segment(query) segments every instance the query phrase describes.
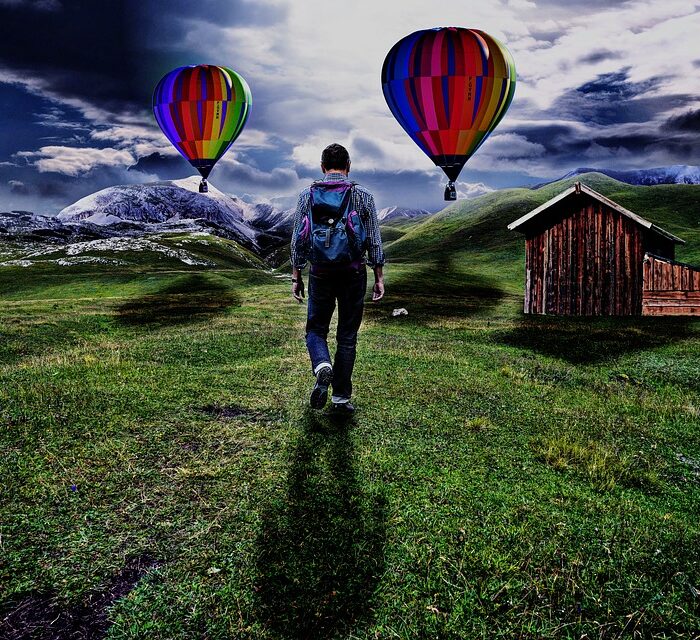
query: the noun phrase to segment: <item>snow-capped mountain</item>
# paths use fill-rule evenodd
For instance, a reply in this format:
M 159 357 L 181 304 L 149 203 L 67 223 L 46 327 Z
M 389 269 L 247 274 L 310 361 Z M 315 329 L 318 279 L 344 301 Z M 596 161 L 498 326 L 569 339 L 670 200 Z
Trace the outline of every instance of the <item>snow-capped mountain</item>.
M 585 167 L 578 168 L 568 173 L 560 179 L 564 179 L 585 173 L 592 172 L 601 173 L 619 181 L 634 185 L 643 185 L 647 186 L 661 184 L 700 184 L 700 167 L 689 165 L 675 165 L 667 167 L 659 167 L 655 168 L 623 171 L 608 169 L 600 169 Z
M 40 215 L 25 211 L 15 211 L 11 212 L 0 212 L 0 238 L 10 238 L 14 240 L 41 240 L 62 242 L 67 240 L 104 238 L 113 234 L 98 225 L 87 223 L 78 225 L 72 224 L 66 224 L 54 217 Z
M 416 209 L 393 206 L 381 209 L 378 213 L 378 219 L 381 224 L 391 220 L 402 219 L 413 219 L 431 215 L 431 212 L 423 209 Z
M 292 236 L 295 208 L 280 210 L 271 205 L 265 205 L 259 204 L 258 217 L 251 223 L 258 228 L 274 234 L 285 236 Z
M 263 199 L 251 194 L 243 194 L 240 198 L 236 196 L 231 196 L 235 201 L 243 203 L 250 213 L 247 218 L 251 224 L 257 228 L 273 234 L 289 236 L 292 232 L 294 214 L 296 207 L 297 195 L 281 196 L 270 199 Z
M 168 225 L 180 228 L 203 222 L 205 226 L 213 226 L 222 230 L 245 246 L 258 249 L 261 232 L 254 225 L 255 219 L 266 212 L 260 212 L 257 207 L 237 198 L 226 195 L 211 185 L 207 194 L 201 194 L 198 190 L 200 177 L 194 176 L 186 179 L 145 184 L 114 186 L 92 194 L 63 209 L 57 216 L 58 221 L 69 223 L 91 223 L 96 225 L 109 226 L 135 222 L 140 225 Z

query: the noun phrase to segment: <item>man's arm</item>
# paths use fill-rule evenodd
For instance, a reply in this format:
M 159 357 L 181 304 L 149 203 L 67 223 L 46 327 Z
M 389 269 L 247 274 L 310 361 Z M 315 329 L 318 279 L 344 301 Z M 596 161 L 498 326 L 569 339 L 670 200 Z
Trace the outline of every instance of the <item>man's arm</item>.
M 302 302 L 305 294 L 304 285 L 301 269 L 293 268 L 292 275 L 292 294 L 297 301 Z
M 373 287 L 372 300 L 376 302 L 380 300 L 384 295 L 384 283 L 383 266 L 385 261 L 376 207 L 373 196 L 369 193 L 365 203 L 367 211 L 368 260 L 368 264 L 374 271 L 375 279 L 375 283 Z
M 380 300 L 384 295 L 385 290 L 384 285 L 383 266 L 375 266 L 374 270 L 375 278 L 375 283 L 373 287 L 372 300 L 376 302 Z
M 291 244 L 290 259 L 292 266 L 292 293 L 295 299 L 301 302 L 304 297 L 304 285 L 302 277 L 302 270 L 306 265 L 306 261 L 304 247 L 300 246 L 299 234 L 299 230 L 309 205 L 309 193 L 304 191 L 299 196 L 294 216 L 294 220 Z

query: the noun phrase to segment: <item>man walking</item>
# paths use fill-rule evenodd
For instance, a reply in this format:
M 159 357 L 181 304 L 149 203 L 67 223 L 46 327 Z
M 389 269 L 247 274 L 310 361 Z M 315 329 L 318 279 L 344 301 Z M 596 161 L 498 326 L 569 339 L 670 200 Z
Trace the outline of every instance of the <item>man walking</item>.
M 371 300 L 378 301 L 384 296 L 383 264 L 384 258 L 374 198 L 370 192 L 349 180 L 350 158 L 347 150 L 339 144 L 330 144 L 322 153 L 320 165 L 325 177 L 300 193 L 295 213 L 291 250 L 293 296 L 301 302 L 304 296 L 304 285 L 301 272 L 309 261 L 308 309 L 306 328 L 306 343 L 316 381 L 310 397 L 310 405 L 316 409 L 324 408 L 328 397 L 328 388 L 332 385 L 332 407 L 335 412 L 353 413 L 351 380 L 356 354 L 357 335 L 362 319 L 367 280 L 366 264 L 373 268 L 375 279 Z M 334 361 L 332 365 L 327 340 L 330 323 L 337 303 L 338 308 L 337 345 Z

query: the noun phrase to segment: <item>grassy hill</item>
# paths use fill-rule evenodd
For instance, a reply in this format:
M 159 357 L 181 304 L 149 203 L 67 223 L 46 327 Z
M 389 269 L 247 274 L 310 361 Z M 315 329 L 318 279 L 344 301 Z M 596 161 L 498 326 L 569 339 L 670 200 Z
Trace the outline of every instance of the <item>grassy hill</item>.
M 311 381 L 304 343 L 305 307 L 290 299 L 288 278 L 269 271 L 229 242 L 203 236 L 162 236 L 157 242 L 209 264 L 188 264 L 158 251 L 113 252 L 127 264 L 82 263 L 65 266 L 48 257 L 28 266 L 0 267 L 0 608 L 0 638 L 79 637 L 83 630 L 122 640 L 400 638 L 690 638 L 700 629 L 700 326 L 696 319 L 523 317 L 520 237 L 505 231 L 505 224 L 559 190 L 555 185 L 542 192 L 516 190 L 454 205 L 433 219 L 409 227 L 390 244 L 386 300 L 366 307 L 354 382 L 358 415 L 347 424 L 306 408 Z M 667 219 L 650 219 L 690 240 L 692 214 L 672 225 L 673 210 L 693 207 L 695 191 L 670 187 L 665 202 L 651 190 L 631 193 Z M 409 316 L 391 317 L 396 306 L 407 307 Z M 607 192 L 643 216 L 646 212 Z
M 386 253 L 392 263 L 423 261 L 441 263 L 449 262 L 496 278 L 510 291 L 522 286 L 524 275 L 524 238 L 520 233 L 507 231 L 507 225 L 571 186 L 578 180 L 636 213 L 684 239 L 688 244 L 677 248 L 677 260 L 700 264 L 700 186 L 688 185 L 630 186 L 598 173 L 588 173 L 577 177 L 559 181 L 534 190 L 521 188 L 500 190 L 471 200 L 460 200 L 427 219 L 388 229 Z

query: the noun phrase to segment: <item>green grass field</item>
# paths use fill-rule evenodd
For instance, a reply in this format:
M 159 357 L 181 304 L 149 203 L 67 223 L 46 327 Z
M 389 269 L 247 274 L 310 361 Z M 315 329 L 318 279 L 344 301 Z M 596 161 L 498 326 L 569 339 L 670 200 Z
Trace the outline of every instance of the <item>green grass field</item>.
M 90 624 L 111 639 L 342 638 L 698 638 L 700 625 L 700 322 L 681 318 L 588 319 L 522 316 L 522 237 L 487 238 L 472 226 L 473 245 L 461 244 L 443 228 L 443 249 L 428 251 L 414 225 L 393 233 L 385 301 L 367 307 L 355 375 L 357 416 L 345 425 L 305 407 L 312 382 L 302 339 L 305 307 L 292 301 L 282 275 L 217 260 L 216 268 L 137 265 L 119 268 L 37 266 L 0 268 L 0 479 L 0 637 L 55 638 L 49 628 L 79 633 Z M 407 307 L 409 317 L 390 318 L 394 307 Z M 470 226 L 454 224 L 456 234 Z

